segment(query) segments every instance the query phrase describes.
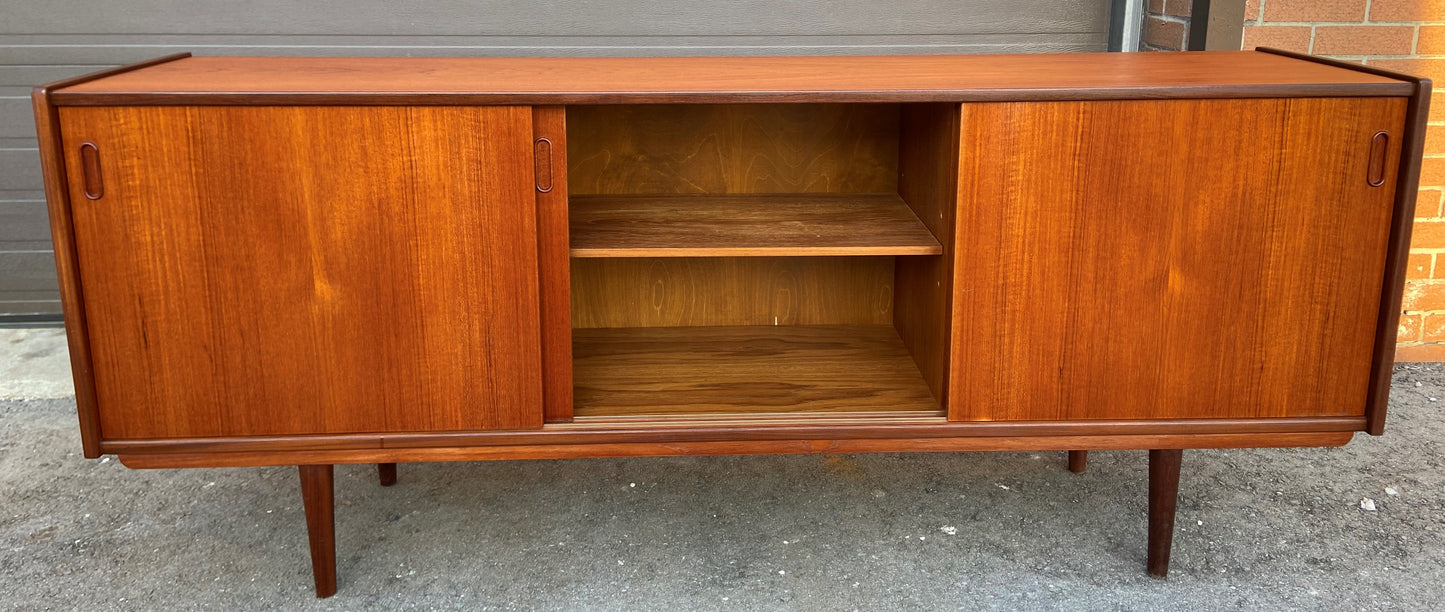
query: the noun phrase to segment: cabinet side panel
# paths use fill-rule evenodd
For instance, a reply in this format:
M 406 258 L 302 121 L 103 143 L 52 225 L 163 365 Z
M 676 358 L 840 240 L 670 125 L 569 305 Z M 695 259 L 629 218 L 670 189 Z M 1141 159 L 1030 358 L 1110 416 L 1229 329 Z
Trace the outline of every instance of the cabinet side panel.
M 67 170 L 64 157 L 58 109 L 50 104 L 48 90 L 37 88 L 32 97 L 50 226 L 63 312 L 84 456 L 91 458 L 100 457 L 101 434 L 90 355 L 90 342 L 86 328 L 86 316 L 75 251 L 75 241 L 67 182 Z
M 1403 137 L 1400 144 L 1400 160 L 1395 188 L 1395 204 L 1390 233 L 1390 244 L 1382 293 L 1369 395 L 1366 406 L 1368 421 L 1366 431 L 1372 435 L 1383 435 L 1385 425 L 1403 295 L 1408 266 L 1412 227 L 1414 220 L 1431 99 L 1431 82 L 1427 79 L 1418 79 L 1416 93 L 1409 99 Z
M 954 246 L 953 227 L 958 189 L 959 104 L 912 104 L 902 106 L 899 165 L 899 194 L 945 248 L 940 256 L 901 256 L 896 258 L 894 324 L 933 393 L 942 406 L 946 406 L 949 345 L 949 311 Z
M 1361 416 L 1364 410 L 1395 179 L 1373 188 L 1367 181 L 1372 136 L 1383 130 L 1397 143 L 1404 127 L 1404 98 L 1353 98 L 964 104 L 953 339 L 956 355 L 950 416 L 957 420 L 1031 420 L 1325 416 Z M 1397 146 L 1385 161 L 1390 178 L 1400 159 Z
M 84 185 L 71 176 L 79 262 L 85 289 L 102 426 L 106 439 L 514 428 L 541 426 L 541 398 L 531 108 L 273 107 L 63 108 L 67 162 L 75 168 L 82 142 L 95 142 L 105 186 L 103 198 L 81 202 Z
M 573 415 L 572 349 L 570 287 L 569 225 L 565 108 L 560 106 L 533 107 L 534 150 L 540 170 L 537 177 L 538 263 L 543 372 L 543 393 L 545 422 L 569 422 Z

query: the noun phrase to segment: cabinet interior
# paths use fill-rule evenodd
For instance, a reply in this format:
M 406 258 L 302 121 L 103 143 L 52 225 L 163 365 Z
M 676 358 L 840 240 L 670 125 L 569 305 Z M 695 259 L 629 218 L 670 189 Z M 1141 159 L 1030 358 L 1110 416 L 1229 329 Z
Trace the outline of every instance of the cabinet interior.
M 948 325 L 946 305 L 958 136 L 958 105 L 840 104 L 726 104 L 718 105 L 608 105 L 567 107 L 567 137 L 575 418 L 790 413 L 942 414 Z

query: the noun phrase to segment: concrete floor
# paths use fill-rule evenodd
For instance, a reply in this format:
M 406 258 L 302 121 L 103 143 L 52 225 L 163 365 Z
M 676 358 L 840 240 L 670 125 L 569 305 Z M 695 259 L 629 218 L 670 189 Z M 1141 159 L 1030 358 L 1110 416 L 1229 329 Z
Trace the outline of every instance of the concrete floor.
M 80 458 L 73 399 L 3 399 L 0 411 L 0 609 L 293 609 L 742 610 L 1049 609 L 1203 610 L 1226 609 L 1440 609 L 1445 603 L 1445 423 L 1437 417 L 1445 386 L 1441 365 L 1398 366 L 1388 434 L 1335 449 L 1189 451 L 1185 454 L 1172 573 L 1166 582 L 1144 575 L 1146 457 L 1144 452 L 1095 452 L 1085 475 L 1069 474 L 1060 452 L 614 459 L 403 465 L 398 486 L 382 489 L 369 466 L 338 467 L 336 492 L 340 593 L 329 600 L 314 600 L 296 474 L 293 468 L 133 471 L 110 460 Z M 68 384 L 62 335 L 52 330 L 0 330 L 0 392 L 54 396 Z

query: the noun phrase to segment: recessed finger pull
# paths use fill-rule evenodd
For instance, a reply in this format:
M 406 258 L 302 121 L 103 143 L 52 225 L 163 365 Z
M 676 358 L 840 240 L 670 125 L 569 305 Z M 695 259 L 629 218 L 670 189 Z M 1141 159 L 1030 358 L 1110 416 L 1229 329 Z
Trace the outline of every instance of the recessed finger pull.
M 99 200 L 103 195 L 103 181 L 98 148 L 94 143 L 86 142 L 80 146 L 80 153 L 82 165 L 84 195 L 91 200 Z
M 1379 187 L 1385 183 L 1385 169 L 1388 152 L 1389 136 L 1387 132 L 1381 130 L 1372 137 L 1367 177 L 1367 181 L 1370 186 Z
M 534 156 L 536 187 L 537 191 L 543 193 L 551 192 L 553 185 L 552 162 L 552 142 L 544 137 L 536 139 L 534 146 Z

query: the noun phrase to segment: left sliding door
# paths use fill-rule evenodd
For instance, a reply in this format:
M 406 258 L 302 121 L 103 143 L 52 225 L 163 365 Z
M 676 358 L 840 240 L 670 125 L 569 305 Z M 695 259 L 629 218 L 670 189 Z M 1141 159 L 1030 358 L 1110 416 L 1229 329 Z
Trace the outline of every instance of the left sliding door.
M 212 107 L 65 107 L 60 114 L 84 305 L 87 315 L 103 440 L 536 428 L 542 423 L 535 200 L 530 107 Z

